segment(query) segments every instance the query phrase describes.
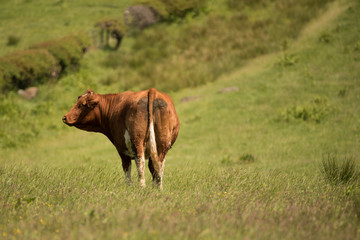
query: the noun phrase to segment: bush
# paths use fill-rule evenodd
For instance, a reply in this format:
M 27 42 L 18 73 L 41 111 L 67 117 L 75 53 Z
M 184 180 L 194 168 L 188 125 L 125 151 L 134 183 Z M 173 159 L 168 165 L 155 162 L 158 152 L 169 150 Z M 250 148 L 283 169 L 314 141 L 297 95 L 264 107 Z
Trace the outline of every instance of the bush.
M 25 88 L 33 84 L 42 83 L 50 77 L 51 77 L 52 72 L 57 71 L 58 66 L 56 60 L 47 50 L 43 49 L 34 49 L 30 50 L 18 51 L 0 58 L 0 86 L 2 93 L 12 89 L 17 88 Z
M 42 83 L 50 77 L 57 77 L 58 74 L 70 68 L 71 69 L 78 66 L 81 58 L 90 44 L 90 40 L 84 35 L 74 35 L 51 41 L 46 42 L 31 46 L 30 49 L 11 53 L 5 56 L 0 58 L 0 91 L 4 92 L 18 88 L 25 88 L 31 85 Z
M 100 20 L 96 22 L 95 27 L 97 27 L 101 29 L 110 31 L 111 32 L 115 31 L 124 34 L 126 31 L 127 30 L 125 25 L 122 20 L 118 17 L 114 17 L 116 18 L 110 18 L 100 19 Z
M 233 159 L 234 158 L 230 155 L 226 155 L 220 160 L 221 164 L 227 165 L 240 164 L 244 164 L 253 163 L 255 161 L 255 157 L 251 154 L 243 154 L 237 159 L 239 160 Z
M 282 67 L 287 67 L 292 66 L 296 64 L 298 60 L 296 56 L 293 54 L 284 53 L 281 57 L 279 57 L 277 62 L 276 65 Z
M 255 157 L 251 154 L 242 154 L 244 155 L 240 156 L 239 161 L 243 163 L 251 163 L 255 161 Z
M 6 57 L 2 57 L 1 59 L 0 57 L 0 91 L 2 92 L 6 92 L 16 87 L 12 84 L 12 79 L 19 78 L 20 76 L 20 72 L 15 63 L 13 63 L 10 59 Z
M 7 46 L 16 46 L 20 41 L 20 37 L 13 35 L 9 35 L 8 37 Z
M 101 34 L 100 35 L 100 46 L 102 47 L 111 48 L 115 50 L 117 50 L 120 46 L 122 39 L 126 32 L 127 27 L 125 25 L 122 20 L 118 17 L 114 18 L 108 18 L 99 20 L 95 25 L 96 28 L 100 29 Z M 116 40 L 116 45 L 113 47 L 110 46 L 110 38 L 112 38 Z
M 226 155 L 221 159 L 220 163 L 221 161 L 221 164 L 228 165 L 230 165 L 234 163 L 234 161 L 232 159 L 231 155 Z
M 33 45 L 29 48 L 34 49 L 47 49 L 57 60 L 61 67 L 61 73 L 69 69 L 75 69 L 79 64 L 81 58 L 84 53 L 89 45 L 88 41 L 85 37 L 77 36 L 69 36 L 54 40 L 53 40 L 38 44 Z
M 340 160 L 336 155 L 334 155 L 328 154 L 327 157 L 323 158 L 321 167 L 321 172 L 326 180 L 331 183 L 333 184 L 346 183 L 357 180 L 359 176 L 359 172 L 357 168 L 356 164 L 353 158 L 345 158 Z
M 87 49 L 92 45 L 91 39 L 87 36 L 84 34 L 75 34 L 77 35 L 73 35 L 72 38 L 74 38 L 77 42 L 81 48 L 83 53 L 86 53 Z
M 282 119 L 289 121 L 297 119 L 305 121 L 315 121 L 316 123 L 320 123 L 327 115 L 330 111 L 330 108 L 327 102 L 327 100 L 319 97 L 311 101 L 310 103 L 302 105 L 295 105 L 288 108 L 284 111 L 281 114 Z

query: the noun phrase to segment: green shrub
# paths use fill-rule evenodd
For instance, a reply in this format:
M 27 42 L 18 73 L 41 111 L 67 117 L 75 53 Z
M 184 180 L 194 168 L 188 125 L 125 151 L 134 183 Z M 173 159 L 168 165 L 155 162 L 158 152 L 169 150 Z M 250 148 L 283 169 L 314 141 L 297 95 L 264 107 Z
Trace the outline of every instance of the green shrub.
M 255 161 L 255 157 L 251 154 L 244 154 L 239 157 L 237 161 L 235 158 L 234 160 L 232 156 L 228 154 L 223 157 L 220 162 L 221 162 L 221 164 L 227 165 L 240 164 L 244 164 L 251 163 Z
M 161 1 L 165 4 L 168 11 L 170 15 L 170 17 L 174 18 L 179 17 L 183 17 L 188 13 L 190 12 L 199 13 L 204 6 L 206 1 L 202 0 L 181 0 L 173 1 L 163 0 Z
M 7 46 L 14 46 L 18 45 L 18 44 L 20 41 L 20 37 L 13 35 L 9 35 L 8 38 L 7 42 Z
M 243 154 L 243 155 L 239 157 L 239 161 L 242 163 L 251 163 L 255 161 L 255 157 L 251 154 Z
M 125 33 L 127 29 L 123 21 L 118 17 L 113 17 L 115 18 L 109 18 L 101 19 L 96 22 L 95 27 L 98 27 L 105 30 L 109 30 L 110 32 L 115 31 L 119 32 L 120 33 Z
M 287 121 L 289 121 L 297 119 L 305 121 L 313 121 L 317 123 L 321 122 L 327 115 L 330 111 L 330 107 L 327 102 L 327 100 L 319 97 L 313 100 L 309 103 L 302 105 L 295 105 L 288 108 L 284 111 L 281 114 L 281 118 Z
M 69 36 L 54 40 L 53 40 L 38 44 L 33 45 L 29 48 L 34 49 L 45 49 L 49 51 L 57 60 L 61 67 L 61 72 L 71 69 L 76 69 L 79 65 L 80 60 L 86 50 L 90 46 L 89 41 L 86 37 L 82 36 Z
M 65 70 L 75 68 L 79 65 L 80 60 L 86 50 L 91 44 L 89 39 L 84 35 L 74 35 L 51 41 L 46 42 L 31 46 L 30 49 L 11 53 L 5 56 L 0 58 L 0 91 L 5 92 L 19 88 L 25 88 L 31 85 L 42 83 L 50 77 L 56 77 Z
M 333 41 L 333 36 L 330 34 L 325 32 L 324 34 L 323 32 L 319 38 L 319 41 L 323 43 L 331 43 L 329 42 Z
M 92 44 L 91 40 L 87 35 L 83 34 L 77 34 L 72 36 L 78 43 L 81 48 L 82 48 L 82 52 L 85 53 L 87 50 Z
M 225 155 L 221 160 L 221 164 L 228 165 L 230 165 L 234 163 L 234 161 L 232 159 L 231 155 Z
M 140 5 L 145 5 L 151 8 L 152 9 L 164 20 L 168 18 L 170 14 L 166 6 L 162 0 L 134 0 L 133 3 L 133 5 L 142 4 Z
M 333 184 L 346 183 L 357 180 L 359 176 L 359 172 L 357 168 L 357 166 L 353 158 L 347 158 L 339 159 L 336 155 L 328 154 L 327 157 L 324 157 L 321 164 L 320 168 L 324 178 L 329 182 Z
M 282 67 L 287 67 L 295 65 L 297 63 L 298 59 L 296 56 L 297 55 L 285 53 L 280 57 L 279 57 L 277 62 L 276 65 Z
M 1 91 L 4 92 L 16 88 L 25 88 L 33 84 L 42 83 L 50 77 L 52 72 L 57 70 L 57 61 L 47 50 L 43 49 L 34 49 L 30 50 L 19 51 L 15 52 L 0 58 L 0 83 Z
M 19 69 L 16 65 L 16 64 L 9 60 L 11 59 L 4 57 L 3 57 L 1 58 L 0 59 L 0 91 L 2 92 L 6 92 L 10 90 L 15 88 L 15 87 L 12 83 L 12 79 L 20 78 L 20 73 Z

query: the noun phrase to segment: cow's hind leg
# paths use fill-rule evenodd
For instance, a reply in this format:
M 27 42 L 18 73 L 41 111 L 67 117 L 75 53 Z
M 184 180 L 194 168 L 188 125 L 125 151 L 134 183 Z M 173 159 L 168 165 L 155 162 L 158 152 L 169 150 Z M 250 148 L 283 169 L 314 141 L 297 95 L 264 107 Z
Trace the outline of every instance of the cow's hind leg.
M 155 176 L 156 172 L 153 165 L 151 157 L 150 156 L 148 164 L 149 170 L 151 174 L 151 175 L 153 178 L 153 186 L 155 182 Z
M 145 170 L 145 160 L 143 152 L 142 154 L 135 157 L 135 160 L 137 168 L 138 173 L 138 177 L 140 184 L 141 187 L 145 187 L 146 184 L 145 183 L 144 168 Z
M 153 178 L 153 186 L 159 186 L 162 190 L 162 178 L 164 170 L 164 165 L 165 161 L 161 162 L 163 163 L 155 162 L 157 164 L 157 168 L 158 170 L 155 169 L 153 162 L 151 158 L 149 158 L 149 162 L 148 164 L 150 172 Z
M 153 177 L 153 185 L 157 185 L 161 190 L 162 188 L 162 179 L 164 171 L 165 157 L 166 156 L 161 155 L 156 158 L 152 157 L 149 160 L 149 169 Z M 154 160 L 155 159 L 157 160 Z
M 122 164 L 123 170 L 125 174 L 125 182 L 128 186 L 129 185 L 132 183 L 131 176 L 131 158 L 126 155 L 122 154 L 120 154 L 120 156 L 122 160 Z

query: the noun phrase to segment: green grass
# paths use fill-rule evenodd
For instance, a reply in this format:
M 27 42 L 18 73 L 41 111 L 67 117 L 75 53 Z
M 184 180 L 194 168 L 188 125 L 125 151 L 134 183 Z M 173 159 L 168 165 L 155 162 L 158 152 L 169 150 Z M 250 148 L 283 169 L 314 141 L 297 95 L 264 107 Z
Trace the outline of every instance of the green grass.
M 116 150 L 104 136 L 80 131 L 62 124 L 61 117 L 87 88 L 103 93 L 112 91 L 111 86 L 101 83 L 100 76 L 108 71 L 98 66 L 107 53 L 94 51 L 87 55 L 79 72 L 65 77 L 55 84 L 40 87 L 38 99 L 28 102 L 10 94 L 7 98 L 7 104 L 0 105 L 1 117 L 13 119 L 1 135 L 1 142 L 6 137 L 10 146 L 0 149 L 0 235 L 5 239 L 231 239 L 354 239 L 360 238 L 360 192 L 358 180 L 336 185 L 330 184 L 324 179 L 320 166 L 324 155 L 336 153 L 340 160 L 351 157 L 359 164 L 360 134 L 360 107 L 359 100 L 360 52 L 359 47 L 360 29 L 360 4 L 355 1 L 335 1 L 326 12 L 307 26 L 300 34 L 298 40 L 290 43 L 286 51 L 260 57 L 247 62 L 245 66 L 222 75 L 215 82 L 170 93 L 174 100 L 181 123 L 179 138 L 167 156 L 163 192 L 151 188 L 150 173 L 146 172 L 147 187 L 142 189 L 136 185 L 127 188 Z M 319 121 L 290 114 L 286 119 L 283 114 L 294 107 L 313 115 L 325 109 Z M 279 64 L 285 53 L 298 59 L 292 64 Z M 23 143 L 18 143 L 18 134 L 38 134 Z M 218 94 L 218 90 L 231 86 L 238 87 L 238 91 Z M 194 101 L 184 102 L 180 99 L 191 96 L 199 96 Z M 316 99 L 326 99 L 320 107 L 316 103 Z M 133 179 L 137 176 L 133 165 Z
M 94 30 L 94 26 L 97 21 L 102 18 L 107 17 L 123 16 L 123 12 L 128 5 L 132 4 L 130 0 L 121 1 L 109 0 L 99 2 L 94 0 L 78 0 L 74 1 L 62 0 L 16 0 L 12 1 L 0 1 L 0 57 L 16 49 L 23 49 L 33 44 L 37 44 L 44 41 L 56 39 L 67 35 L 82 32 L 87 33 Z M 8 38 L 15 35 L 18 39 L 18 43 L 15 45 L 8 46 Z
M 329 156 L 323 158 L 321 166 L 321 170 L 325 179 L 331 183 L 333 184 L 337 184 L 344 183 L 346 184 L 352 181 L 356 181 L 358 179 L 359 175 L 359 171 L 355 162 L 352 158 L 338 159 L 339 158 L 335 155 L 327 155 Z
M 206 8 L 198 15 L 194 16 L 190 14 L 173 24 L 163 23 L 147 29 L 141 34 L 130 40 L 128 45 L 109 55 L 103 65 L 117 70 L 117 74 L 107 77 L 113 88 L 122 89 L 132 89 L 136 90 L 145 88 L 154 87 L 164 91 L 177 91 L 186 87 L 193 87 L 214 81 L 223 74 L 238 68 L 243 65 L 250 59 L 265 54 L 285 49 L 287 45 L 297 37 L 304 25 L 324 10 L 329 0 L 319 0 L 315 2 L 310 0 L 294 1 L 283 0 L 269 1 L 265 0 L 251 1 L 243 1 L 239 4 L 235 4 L 230 0 L 226 0 L 217 2 L 217 9 L 212 5 L 214 1 L 209 1 Z M 286 58 L 287 64 L 291 64 L 292 59 Z

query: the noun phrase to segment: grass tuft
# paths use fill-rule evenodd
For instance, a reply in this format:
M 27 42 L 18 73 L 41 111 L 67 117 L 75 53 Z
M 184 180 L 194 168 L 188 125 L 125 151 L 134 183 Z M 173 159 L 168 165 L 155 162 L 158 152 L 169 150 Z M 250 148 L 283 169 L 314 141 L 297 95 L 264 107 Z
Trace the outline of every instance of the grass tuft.
M 328 115 L 330 113 L 331 109 L 326 98 L 316 97 L 311 102 L 304 104 L 291 106 L 281 113 L 281 118 L 288 122 L 294 120 L 312 121 L 318 123 L 322 122 Z
M 298 58 L 293 54 L 284 53 L 281 57 L 279 57 L 277 62 L 276 65 L 280 67 L 289 67 L 294 65 L 298 62 Z M 286 48 L 286 44 L 284 44 L 283 48 Z
M 326 158 L 325 156 L 322 161 L 321 167 L 321 171 L 325 179 L 326 180 L 332 184 L 336 185 L 342 183 L 346 183 L 344 184 L 357 180 L 359 176 L 359 172 L 356 165 L 355 160 L 351 157 L 346 157 L 342 159 L 339 159 L 336 155 L 330 154 L 328 154 Z
M 7 46 L 14 46 L 18 45 L 19 41 L 20 43 L 21 38 L 17 36 L 13 35 L 9 35 L 7 41 Z
M 227 155 L 223 156 L 223 157 L 220 162 L 225 165 L 243 164 L 252 163 L 255 161 L 255 157 L 251 154 L 247 154 L 249 153 L 245 154 L 244 154 L 239 157 L 238 158 L 237 160 L 232 157 L 231 155 Z
M 246 153 L 248 154 L 243 154 L 241 157 L 240 155 L 239 162 L 244 163 L 251 163 L 255 161 L 255 157 L 251 154 L 250 154 Z

